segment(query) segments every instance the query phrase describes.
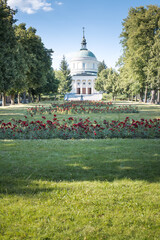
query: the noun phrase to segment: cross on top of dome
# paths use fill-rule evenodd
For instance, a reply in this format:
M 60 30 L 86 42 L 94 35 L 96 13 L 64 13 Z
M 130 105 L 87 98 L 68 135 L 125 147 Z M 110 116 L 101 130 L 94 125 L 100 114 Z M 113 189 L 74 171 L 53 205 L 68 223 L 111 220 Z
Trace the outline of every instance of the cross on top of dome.
M 85 37 L 85 28 L 83 26 L 83 38 L 81 44 L 81 49 L 79 50 L 87 50 L 87 46 L 86 48 L 87 44 Z

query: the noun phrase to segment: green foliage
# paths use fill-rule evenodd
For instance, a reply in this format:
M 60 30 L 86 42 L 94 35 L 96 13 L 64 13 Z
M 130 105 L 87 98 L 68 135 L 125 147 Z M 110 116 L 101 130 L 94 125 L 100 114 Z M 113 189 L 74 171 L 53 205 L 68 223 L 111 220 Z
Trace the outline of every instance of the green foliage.
M 46 94 L 55 93 L 57 93 L 58 89 L 59 83 L 58 79 L 56 79 L 54 69 L 53 71 L 52 67 L 50 71 L 48 71 L 47 76 L 47 81 L 44 87 L 42 92 Z
M 109 93 L 112 93 L 113 99 L 116 94 L 118 90 L 118 74 L 115 70 L 111 68 L 107 68 L 107 69 L 102 70 L 99 75 L 97 79 L 96 80 L 95 86 L 96 90 Z
M 159 41 L 160 17 L 160 8 L 154 5 L 150 5 L 146 7 L 147 8 L 143 7 L 131 8 L 126 19 L 124 20 L 123 25 L 123 30 L 121 36 L 122 40 L 121 41 L 123 48 L 123 57 L 122 59 L 123 63 L 120 68 L 121 80 L 125 80 L 124 81 L 123 85 L 127 85 L 126 89 L 130 89 L 129 91 L 133 93 L 140 93 L 141 99 L 143 98 L 144 90 L 148 88 L 152 89 L 155 84 L 157 88 L 158 71 L 152 69 L 157 69 L 156 65 L 158 65 L 157 58 L 160 53 L 160 48 L 156 47 Z M 156 50 L 156 54 L 152 53 Z M 125 88 L 122 86 L 123 90 Z
M 26 24 L 23 23 L 18 26 L 12 24 L 15 24 L 14 16 L 16 12 L 7 5 L 7 1 L 0 0 L 0 5 L 0 68 L 0 92 L 4 93 L 4 102 L 6 93 L 14 95 L 15 93 L 19 93 L 28 90 L 37 94 L 43 92 L 43 87 L 49 85 L 52 92 L 57 90 L 57 82 L 54 77 L 53 71 L 51 67 L 52 63 L 51 54 L 54 52 L 50 49 L 46 49 L 40 37 L 36 35 L 36 29 L 31 27 L 26 30 Z
M 152 89 L 160 89 L 160 19 L 159 22 L 159 30 L 157 30 L 155 37 L 155 41 L 152 47 L 151 52 L 150 58 L 149 61 L 149 65 L 147 69 L 148 77 L 148 81 L 150 84 Z
M 99 62 L 98 69 L 98 73 L 97 73 L 99 77 L 100 72 L 108 67 L 106 65 L 104 61 L 104 60 L 101 62 Z
M 7 4 L 7 1 L 0 0 L 0 92 L 6 93 L 10 88 L 14 86 L 15 77 L 17 73 L 17 69 L 16 69 L 18 56 L 17 55 L 18 48 L 16 43 L 16 39 L 14 33 L 13 25 L 15 21 L 14 16 L 16 12 L 10 8 Z
M 51 61 L 51 55 L 53 51 L 45 48 L 43 43 L 42 42 L 40 37 L 36 35 L 36 29 L 35 29 L 31 27 L 28 29 L 27 30 L 27 52 L 29 55 L 30 56 L 29 71 L 27 74 L 28 88 L 36 90 L 36 89 L 41 87 L 45 85 L 47 81 L 47 75 L 49 70 L 50 72 L 52 62 Z
M 64 94 L 71 91 L 72 87 L 72 78 L 70 74 L 69 66 L 65 58 L 65 56 L 63 56 L 63 58 L 60 64 L 60 70 L 58 71 L 56 71 L 56 77 L 59 81 L 59 87 L 58 89 L 61 94 Z

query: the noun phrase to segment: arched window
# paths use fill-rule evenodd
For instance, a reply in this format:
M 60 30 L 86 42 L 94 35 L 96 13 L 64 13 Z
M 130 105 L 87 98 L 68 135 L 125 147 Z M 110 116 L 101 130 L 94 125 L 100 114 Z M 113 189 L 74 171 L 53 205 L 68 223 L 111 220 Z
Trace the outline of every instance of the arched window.
M 83 65 L 83 70 L 85 70 L 85 63 L 83 63 L 83 64 L 82 67 Z

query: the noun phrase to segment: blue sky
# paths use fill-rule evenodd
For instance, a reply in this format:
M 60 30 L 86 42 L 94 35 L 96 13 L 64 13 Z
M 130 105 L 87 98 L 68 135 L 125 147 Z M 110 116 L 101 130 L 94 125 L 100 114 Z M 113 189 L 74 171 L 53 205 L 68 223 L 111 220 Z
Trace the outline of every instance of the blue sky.
M 108 67 L 113 67 L 122 53 L 119 36 L 122 31 L 122 20 L 127 17 L 129 9 L 132 7 L 144 6 L 152 4 L 160 6 L 160 0 L 62 0 L 58 1 L 50 0 L 8 0 L 8 4 L 13 7 L 18 9 L 18 13 L 16 14 L 17 24 L 24 22 L 29 27 L 31 26 L 37 29 L 37 34 L 41 37 L 43 42 L 47 48 L 52 48 L 54 52 L 53 57 L 53 67 L 57 70 L 64 54 L 69 62 L 72 54 L 80 49 L 80 45 L 82 38 L 82 27 L 85 27 L 85 32 L 88 49 L 94 53 L 99 61 L 104 60 Z

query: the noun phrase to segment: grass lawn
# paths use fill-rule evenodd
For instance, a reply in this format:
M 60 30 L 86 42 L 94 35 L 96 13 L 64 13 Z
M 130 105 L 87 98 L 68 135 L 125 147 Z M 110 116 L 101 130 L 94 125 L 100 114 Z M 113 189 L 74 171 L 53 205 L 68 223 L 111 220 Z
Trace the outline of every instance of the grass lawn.
M 96 239 L 133 240 L 159 240 L 160 232 L 160 139 L 116 139 L 94 140 L 68 140 L 52 139 L 50 140 L 0 140 L 0 239 L 7 240 L 19 240 L 23 239 L 48 240 L 53 239 L 57 240 L 82 239 L 91 240 Z M 127 115 L 134 119 L 145 118 L 160 118 L 160 108 L 157 106 L 138 104 L 140 112 L 133 114 L 104 114 L 100 115 L 91 113 L 90 117 L 94 119 L 104 118 L 108 120 L 124 119 Z M 0 108 L 0 118 L 8 121 L 12 118 L 21 119 L 26 113 L 26 109 L 29 105 Z M 39 119 L 42 117 L 37 115 L 34 119 Z

